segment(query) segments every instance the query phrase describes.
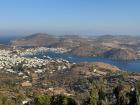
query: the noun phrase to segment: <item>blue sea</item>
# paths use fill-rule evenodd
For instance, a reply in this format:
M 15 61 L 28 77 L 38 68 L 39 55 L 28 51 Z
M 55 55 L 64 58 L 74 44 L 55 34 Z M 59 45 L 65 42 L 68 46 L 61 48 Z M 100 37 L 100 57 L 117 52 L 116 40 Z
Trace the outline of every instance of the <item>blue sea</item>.
M 79 63 L 82 62 L 102 62 L 111 64 L 116 66 L 122 70 L 134 72 L 140 72 L 140 60 L 123 61 L 118 60 L 114 60 L 106 58 L 98 57 L 83 57 L 70 54 L 59 53 L 55 52 L 39 52 L 35 54 L 31 57 L 35 57 L 35 56 L 39 58 L 42 58 L 42 60 L 44 55 L 48 56 L 52 58 L 62 58 L 71 62 Z
M 9 36 L 0 36 L 0 44 L 9 44 L 10 42 L 11 41 L 15 39 L 17 37 Z

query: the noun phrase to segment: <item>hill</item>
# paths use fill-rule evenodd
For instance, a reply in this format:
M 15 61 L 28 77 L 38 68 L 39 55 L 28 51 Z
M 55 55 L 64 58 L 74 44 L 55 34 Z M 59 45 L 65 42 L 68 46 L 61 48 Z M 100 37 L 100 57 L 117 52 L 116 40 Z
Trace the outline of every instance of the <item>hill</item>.
M 11 43 L 12 46 L 48 46 L 58 42 L 58 39 L 53 36 L 46 34 L 42 33 L 39 33 L 35 34 L 22 38 L 16 40 Z
M 122 49 L 112 49 L 104 53 L 104 57 L 115 59 L 128 60 L 130 60 L 137 59 L 137 55 L 136 55 L 135 51 L 134 51 L 131 49 L 126 49 L 120 48 Z

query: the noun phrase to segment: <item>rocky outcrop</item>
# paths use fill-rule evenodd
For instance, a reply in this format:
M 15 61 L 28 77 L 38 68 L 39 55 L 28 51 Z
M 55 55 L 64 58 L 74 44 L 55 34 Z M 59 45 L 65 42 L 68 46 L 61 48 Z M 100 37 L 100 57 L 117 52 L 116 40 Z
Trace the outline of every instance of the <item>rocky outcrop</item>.
M 107 63 L 99 62 L 82 62 L 78 65 L 85 68 L 86 69 L 87 68 L 88 69 L 92 69 L 105 70 L 103 71 L 108 72 L 109 69 L 111 72 L 117 72 L 121 70 L 117 67 Z
M 81 75 L 86 77 L 95 76 L 104 76 L 108 74 L 108 73 L 112 73 L 112 72 L 114 73 L 119 71 L 121 70 L 117 67 L 110 64 L 105 63 L 101 62 L 81 62 L 81 63 L 74 65 L 69 71 L 67 76 L 76 77 L 80 77 Z

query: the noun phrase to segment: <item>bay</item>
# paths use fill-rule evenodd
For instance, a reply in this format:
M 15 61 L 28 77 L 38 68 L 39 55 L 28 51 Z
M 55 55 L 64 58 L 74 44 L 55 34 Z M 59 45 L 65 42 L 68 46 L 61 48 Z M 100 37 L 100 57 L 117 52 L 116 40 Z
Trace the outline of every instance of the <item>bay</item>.
M 42 58 L 42 60 L 44 55 L 47 56 L 51 57 L 52 58 L 62 58 L 71 62 L 77 63 L 84 62 L 102 62 L 111 64 L 115 66 L 116 66 L 122 70 L 124 70 L 134 72 L 140 72 L 140 60 L 131 60 L 127 61 L 115 60 L 110 59 L 101 57 L 83 57 L 70 54 L 61 53 L 55 52 L 37 52 L 39 53 L 34 53 L 36 54 L 32 55 L 32 57 L 36 57 L 35 56 L 39 58 Z

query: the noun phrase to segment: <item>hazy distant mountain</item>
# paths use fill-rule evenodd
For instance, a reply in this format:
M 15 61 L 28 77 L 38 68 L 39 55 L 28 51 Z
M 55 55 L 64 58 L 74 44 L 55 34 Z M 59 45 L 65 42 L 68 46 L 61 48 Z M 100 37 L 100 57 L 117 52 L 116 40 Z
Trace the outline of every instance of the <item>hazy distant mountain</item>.
M 55 43 L 58 43 L 59 40 L 55 37 L 44 33 L 37 33 L 23 38 L 18 39 L 12 42 L 12 45 L 15 46 L 47 46 L 51 45 Z
M 80 36 L 74 35 L 58 36 L 57 37 L 52 35 L 50 35 L 43 33 L 35 33 L 37 34 L 29 35 L 29 36 L 18 39 L 12 42 L 11 45 L 16 46 L 40 46 L 55 47 L 61 47 L 68 48 L 72 48 L 77 46 L 83 42 L 84 42 L 84 39 L 79 37 Z

